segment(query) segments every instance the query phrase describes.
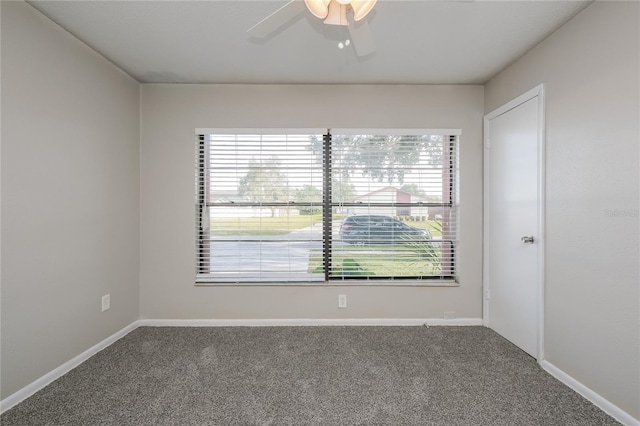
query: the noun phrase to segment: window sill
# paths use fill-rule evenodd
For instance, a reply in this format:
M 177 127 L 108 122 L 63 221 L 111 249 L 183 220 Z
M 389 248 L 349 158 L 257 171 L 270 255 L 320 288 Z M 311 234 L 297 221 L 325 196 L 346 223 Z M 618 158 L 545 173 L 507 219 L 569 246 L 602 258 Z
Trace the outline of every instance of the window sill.
M 279 287 L 284 286 L 311 287 L 407 287 L 459 287 L 460 283 L 454 279 L 444 279 L 442 280 L 345 280 L 306 282 L 240 282 L 236 283 L 228 282 L 218 282 L 196 281 L 194 286 L 201 287 L 237 287 L 256 286 L 260 287 L 269 286 Z

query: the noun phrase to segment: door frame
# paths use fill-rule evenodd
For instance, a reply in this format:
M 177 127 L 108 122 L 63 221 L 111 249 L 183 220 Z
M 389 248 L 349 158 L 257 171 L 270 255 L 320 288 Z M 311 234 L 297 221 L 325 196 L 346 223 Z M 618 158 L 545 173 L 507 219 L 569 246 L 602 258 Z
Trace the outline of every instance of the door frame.
M 483 326 L 488 327 L 489 323 L 490 286 L 489 265 L 490 248 L 488 239 L 489 231 L 489 203 L 490 189 L 489 174 L 491 162 L 490 153 L 490 121 L 528 101 L 537 98 L 538 106 L 538 147 L 537 151 L 538 169 L 538 221 L 536 230 L 538 263 L 537 286 L 537 358 L 538 364 L 544 360 L 544 299 L 545 277 L 545 193 L 545 137 L 546 133 L 545 122 L 545 116 L 544 83 L 537 86 L 484 116 L 484 135 L 483 144 L 484 150 L 483 217 Z

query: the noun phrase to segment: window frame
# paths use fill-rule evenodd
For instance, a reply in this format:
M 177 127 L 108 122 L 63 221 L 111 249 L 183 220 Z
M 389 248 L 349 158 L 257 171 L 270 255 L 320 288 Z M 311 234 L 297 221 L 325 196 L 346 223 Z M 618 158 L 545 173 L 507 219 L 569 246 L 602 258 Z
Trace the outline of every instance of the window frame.
M 196 273 L 195 284 L 199 286 L 296 286 L 317 285 L 382 286 L 427 286 L 446 287 L 459 286 L 459 227 L 455 227 L 451 246 L 452 254 L 451 267 L 454 273 L 450 276 L 396 277 L 348 277 L 350 278 L 330 276 L 330 267 L 331 253 L 326 251 L 331 249 L 332 210 L 335 206 L 331 199 L 331 177 L 323 179 L 323 190 L 324 195 L 322 204 L 323 220 L 323 256 L 325 263 L 324 280 L 278 281 L 219 281 L 199 275 L 203 270 L 203 264 L 197 265 L 203 250 L 210 250 L 210 243 L 205 236 L 209 232 L 209 224 L 203 220 L 203 214 L 207 207 L 210 184 L 203 171 L 209 169 L 209 157 L 198 155 L 202 143 L 206 143 L 206 134 L 265 135 L 285 135 L 314 134 L 323 136 L 323 170 L 331 175 L 331 162 L 330 158 L 331 148 L 331 136 L 366 135 L 410 136 L 414 135 L 451 136 L 456 155 L 449 156 L 449 197 L 448 206 L 457 217 L 459 208 L 459 180 L 460 138 L 462 134 L 461 129 L 353 129 L 331 128 L 327 129 L 311 128 L 271 128 L 267 129 L 253 128 L 195 128 L 197 161 L 196 172 L 196 225 L 197 229 L 196 244 Z M 444 202 L 439 205 L 444 208 Z M 327 144 L 326 137 L 330 137 Z M 459 225 L 459 220 L 454 221 Z

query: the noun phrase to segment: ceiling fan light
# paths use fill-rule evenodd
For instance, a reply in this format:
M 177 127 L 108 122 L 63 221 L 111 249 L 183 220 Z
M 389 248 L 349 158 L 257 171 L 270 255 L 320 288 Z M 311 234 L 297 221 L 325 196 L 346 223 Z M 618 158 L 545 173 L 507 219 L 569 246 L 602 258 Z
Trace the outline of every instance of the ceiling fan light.
M 354 0 L 350 2 L 354 12 L 354 20 L 359 21 L 365 17 L 373 8 L 378 0 Z
M 331 1 L 328 10 L 328 14 L 326 18 L 323 22 L 330 25 L 338 25 L 347 26 L 348 24 L 347 18 L 346 14 L 348 6 L 347 4 L 343 4 L 336 1 Z
M 326 18 L 329 12 L 329 4 L 332 0 L 304 0 L 306 6 L 311 13 L 318 18 L 322 19 Z

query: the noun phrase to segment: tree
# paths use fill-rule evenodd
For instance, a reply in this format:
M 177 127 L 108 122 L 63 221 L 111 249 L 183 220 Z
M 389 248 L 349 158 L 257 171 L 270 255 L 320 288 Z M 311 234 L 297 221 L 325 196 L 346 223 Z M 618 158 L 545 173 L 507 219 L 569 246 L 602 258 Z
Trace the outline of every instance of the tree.
M 355 186 L 350 182 L 348 174 L 340 177 L 334 176 L 332 180 L 332 202 L 347 202 L 351 201 L 355 198 L 356 194 Z
M 316 206 L 305 206 L 301 205 L 297 206 L 299 211 L 301 215 L 307 215 L 320 214 L 322 211 L 322 191 L 315 187 L 311 185 L 305 185 L 300 189 L 296 190 L 295 194 L 295 198 L 297 203 L 309 203 L 313 202 Z
M 357 170 L 374 181 L 392 184 L 396 182 L 403 184 L 406 172 L 419 162 L 423 153 L 430 154 L 423 160 L 430 164 L 441 164 L 443 155 L 443 141 L 441 136 L 419 135 L 400 136 L 396 135 L 360 135 L 340 136 L 333 136 L 332 145 L 332 159 L 334 170 L 339 169 L 342 173 L 351 174 Z M 323 139 L 311 138 L 311 149 L 316 155 L 317 161 L 322 161 L 323 155 Z
M 402 185 L 400 189 L 403 191 L 416 195 L 423 197 L 426 197 L 426 192 L 416 184 L 414 183 L 410 183 L 412 184 L 406 184 Z
M 240 180 L 238 191 L 241 196 L 253 202 L 266 204 L 276 202 L 288 202 L 288 180 L 286 175 L 280 171 L 280 162 L 275 156 L 271 159 L 263 162 L 259 162 L 252 160 L 249 165 L 249 170 L 245 176 Z M 268 206 L 271 210 L 272 217 L 274 216 L 275 210 L 275 206 Z

